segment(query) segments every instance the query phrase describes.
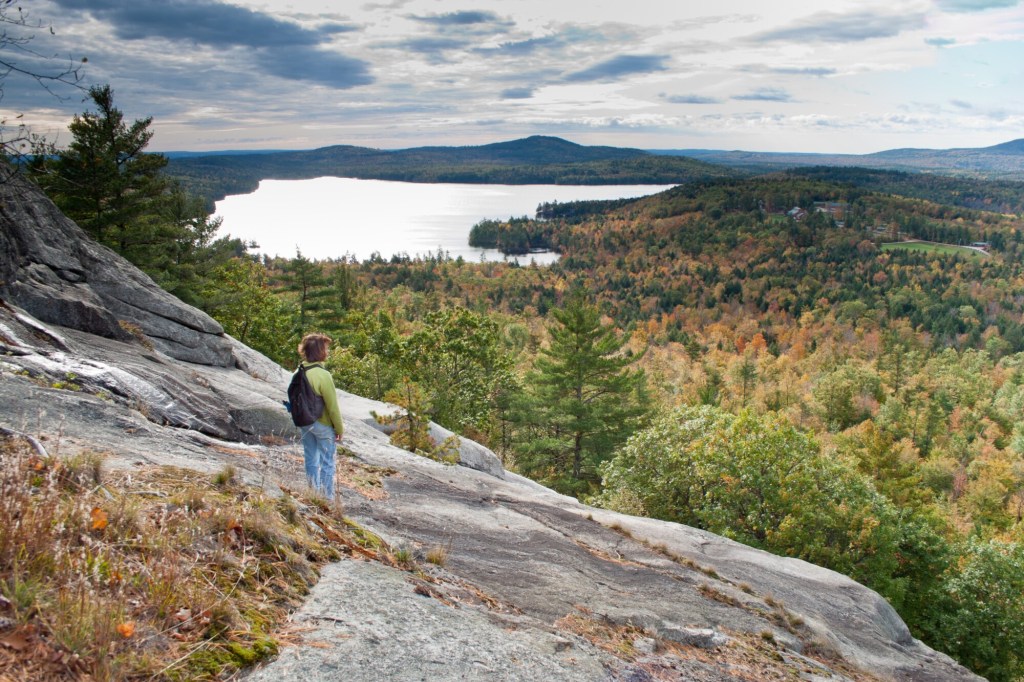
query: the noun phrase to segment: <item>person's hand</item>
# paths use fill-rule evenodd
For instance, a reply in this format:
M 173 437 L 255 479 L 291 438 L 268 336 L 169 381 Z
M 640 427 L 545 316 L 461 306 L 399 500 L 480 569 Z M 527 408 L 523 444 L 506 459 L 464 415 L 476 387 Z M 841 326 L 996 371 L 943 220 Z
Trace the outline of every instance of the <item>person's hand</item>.
M 336 433 L 335 436 L 335 443 L 340 443 L 342 438 L 342 434 L 338 433 Z

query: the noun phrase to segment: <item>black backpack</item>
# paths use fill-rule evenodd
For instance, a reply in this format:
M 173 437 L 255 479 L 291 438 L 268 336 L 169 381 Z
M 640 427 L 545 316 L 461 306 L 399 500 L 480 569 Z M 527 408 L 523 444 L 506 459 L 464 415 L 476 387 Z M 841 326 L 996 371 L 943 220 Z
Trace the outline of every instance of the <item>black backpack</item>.
M 319 419 L 324 409 L 324 399 L 314 391 L 306 376 L 306 369 L 321 366 L 315 364 L 308 367 L 300 365 L 293 377 L 288 388 L 289 403 L 288 407 L 294 424 L 299 427 L 311 425 Z

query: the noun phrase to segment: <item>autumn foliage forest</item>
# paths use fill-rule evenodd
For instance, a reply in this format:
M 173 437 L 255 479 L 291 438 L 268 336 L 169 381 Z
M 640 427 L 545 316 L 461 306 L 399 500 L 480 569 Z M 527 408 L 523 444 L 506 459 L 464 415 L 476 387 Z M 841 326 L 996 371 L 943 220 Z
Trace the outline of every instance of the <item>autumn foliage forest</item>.
M 37 157 L 27 171 L 91 235 L 129 258 L 169 290 L 213 315 L 231 336 L 292 367 L 301 334 L 323 330 L 335 339 L 328 365 L 341 389 L 396 404 L 401 445 L 443 461 L 452 459 L 451 443 L 432 443 L 422 427 L 428 418 L 494 449 L 508 468 L 594 504 L 698 526 L 752 545 L 842 571 L 885 595 L 917 636 L 992 680 L 1024 680 L 1024 228 L 1024 184 L 852 169 L 811 168 L 742 178 L 728 171 L 632 202 L 541 205 L 536 219 L 478 225 L 477 236 L 513 252 L 546 246 L 562 254 L 554 266 L 467 262 L 442 253 L 367 259 L 260 258 L 238 240 L 214 237 L 217 227 L 198 200 L 162 172 L 165 162 L 141 152 L 149 138 L 148 119 L 127 127 L 106 88 L 90 92 L 99 111 L 75 118 L 72 145 Z M 94 178 L 87 197 L 79 196 L 82 172 Z
M 331 363 L 343 387 L 355 392 L 387 399 L 389 388 L 410 380 L 422 386 L 425 414 L 496 449 L 508 467 L 597 504 L 695 525 L 774 552 L 799 557 L 845 572 L 887 596 L 917 636 L 994 680 L 1020 680 L 1024 578 L 1024 225 L 1020 216 L 909 196 L 885 194 L 802 171 L 752 178 L 689 184 L 624 206 L 540 207 L 549 219 L 512 222 L 505 227 L 563 254 L 553 267 L 455 261 L 440 254 L 364 262 L 273 260 L 248 265 L 302 329 L 326 328 L 340 340 Z M 544 366 L 569 352 L 553 352 L 553 336 L 575 328 L 563 317 L 580 306 L 598 311 L 600 328 L 613 330 L 621 345 L 605 356 L 629 360 L 613 371 L 643 380 L 619 391 L 636 410 L 620 417 L 625 432 L 597 437 L 577 468 L 554 450 L 537 453 L 538 437 L 569 437 L 571 425 L 546 409 L 549 430 L 538 432 L 537 407 L 561 399 L 540 389 L 554 380 Z M 909 238 L 963 245 L 984 242 L 985 250 L 922 251 L 882 245 Z M 471 376 L 466 412 L 452 411 L 461 380 Z M 286 343 L 263 348 L 287 363 Z M 806 216 L 787 215 L 792 207 L 806 207 Z

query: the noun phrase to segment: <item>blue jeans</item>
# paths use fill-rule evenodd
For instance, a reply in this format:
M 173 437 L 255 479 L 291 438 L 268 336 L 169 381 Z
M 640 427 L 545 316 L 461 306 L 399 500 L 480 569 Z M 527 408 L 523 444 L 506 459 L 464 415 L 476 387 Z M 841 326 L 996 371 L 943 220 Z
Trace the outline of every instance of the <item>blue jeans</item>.
M 335 494 L 335 432 L 332 427 L 315 421 L 311 426 L 300 427 L 301 438 L 304 449 L 305 470 L 309 484 L 312 488 L 333 502 Z

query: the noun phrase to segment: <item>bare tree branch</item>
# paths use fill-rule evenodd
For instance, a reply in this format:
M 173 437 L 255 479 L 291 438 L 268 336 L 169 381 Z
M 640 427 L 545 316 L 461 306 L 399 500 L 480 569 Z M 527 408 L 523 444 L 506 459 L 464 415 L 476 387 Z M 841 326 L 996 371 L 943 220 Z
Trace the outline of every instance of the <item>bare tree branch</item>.
M 3 100 L 8 78 L 20 78 L 30 80 L 54 97 L 61 100 L 67 99 L 56 90 L 57 86 L 68 86 L 84 91 L 82 71 L 87 60 L 83 58 L 77 61 L 68 56 L 65 64 L 60 55 L 45 55 L 29 47 L 38 30 L 45 30 L 54 35 L 53 27 L 34 19 L 12 0 L 0 0 L 0 101 Z M 42 136 L 34 134 L 22 119 L 22 113 L 14 116 L 14 123 L 0 118 L 0 155 L 18 161 L 25 155 L 45 147 L 45 140 Z M 47 65 L 54 65 L 53 69 L 43 69 L 25 65 L 26 61 L 32 64 L 43 62 Z

